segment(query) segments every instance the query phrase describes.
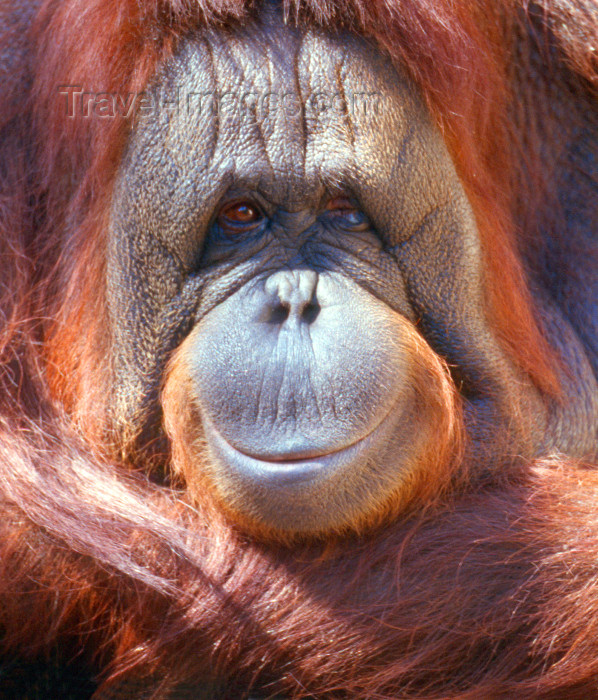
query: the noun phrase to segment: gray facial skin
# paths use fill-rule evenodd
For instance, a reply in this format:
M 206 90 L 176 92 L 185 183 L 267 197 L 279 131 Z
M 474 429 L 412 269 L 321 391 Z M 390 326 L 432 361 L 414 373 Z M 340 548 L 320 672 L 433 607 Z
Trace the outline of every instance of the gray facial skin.
M 465 392 L 465 418 L 472 449 L 484 468 L 496 468 L 514 455 L 530 456 L 557 449 L 586 455 L 593 447 L 597 386 L 580 359 L 580 377 L 568 380 L 572 398 L 583 410 L 548 410 L 534 388 L 505 355 L 486 318 L 480 244 L 472 212 L 447 151 L 416 90 L 381 54 L 359 37 L 290 28 L 271 8 L 253 25 L 234 31 L 211 31 L 186 38 L 174 60 L 156 77 L 155 94 L 172 101 L 178 89 L 179 109 L 161 107 L 152 117 L 138 119 L 116 186 L 109 234 L 107 282 L 114 343 L 114 419 L 127 440 L 158 421 L 158 393 L 169 355 L 181 344 L 194 392 L 193 400 L 209 447 L 211 478 L 249 515 L 282 530 L 303 532 L 335 526 L 406 479 L 419 449 L 414 403 L 417 392 L 406 331 L 414 323 L 432 349 L 451 364 Z M 255 226 L 223 231 L 217 212 L 234 201 L 254 202 L 263 216 Z M 348 195 L 358 211 L 347 215 L 325 209 L 330 198 Z M 229 94 L 216 111 L 207 95 Z M 268 108 L 254 104 L 269 93 Z

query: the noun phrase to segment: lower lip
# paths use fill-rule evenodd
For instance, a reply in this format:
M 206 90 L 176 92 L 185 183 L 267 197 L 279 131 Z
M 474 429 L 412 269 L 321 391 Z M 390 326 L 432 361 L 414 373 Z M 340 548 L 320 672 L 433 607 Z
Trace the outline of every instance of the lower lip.
M 367 451 L 377 429 L 372 432 L 352 445 L 334 452 L 303 459 L 294 459 L 270 461 L 250 456 L 238 450 L 228 443 L 208 420 L 204 427 L 209 446 L 226 466 L 228 472 L 232 470 L 238 475 L 264 483 L 281 486 L 302 483 L 314 480 L 325 473 L 328 479 L 333 472 L 345 467 L 359 459 L 362 454 Z

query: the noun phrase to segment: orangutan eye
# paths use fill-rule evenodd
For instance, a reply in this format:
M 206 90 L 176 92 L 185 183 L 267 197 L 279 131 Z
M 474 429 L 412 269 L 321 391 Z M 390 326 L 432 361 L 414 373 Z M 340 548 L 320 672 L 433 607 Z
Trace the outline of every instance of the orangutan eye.
M 345 196 L 340 196 L 332 198 L 328 201 L 325 207 L 325 212 L 332 216 L 341 218 L 343 225 L 353 229 L 357 228 L 362 229 L 368 228 L 369 224 L 367 216 L 363 213 L 349 197 Z
M 220 211 L 218 217 L 218 221 L 223 230 L 230 231 L 240 231 L 253 228 L 263 221 L 264 216 L 258 206 L 249 200 L 244 200 L 226 204 Z
M 329 200 L 325 206 L 325 210 L 328 211 L 341 214 L 349 213 L 354 211 L 358 211 L 356 207 L 349 197 L 343 196 L 338 196 L 340 197 L 335 197 Z

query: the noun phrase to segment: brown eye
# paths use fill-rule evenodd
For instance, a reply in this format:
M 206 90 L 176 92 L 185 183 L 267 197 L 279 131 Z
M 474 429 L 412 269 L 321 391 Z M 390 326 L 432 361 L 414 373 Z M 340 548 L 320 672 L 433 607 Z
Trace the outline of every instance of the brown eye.
M 250 201 L 241 201 L 227 204 L 220 212 L 218 218 L 220 224 L 223 228 L 246 227 L 250 227 L 260 222 L 263 218 L 261 211 L 255 204 Z
M 328 201 L 325 207 L 326 213 L 332 216 L 337 226 L 353 231 L 364 231 L 371 227 L 366 215 L 357 207 L 352 199 L 346 196 L 339 196 L 333 198 Z
M 346 214 L 358 211 L 356 207 L 349 197 L 344 196 L 340 196 L 329 200 L 326 205 L 325 210 L 327 211 L 339 213 Z

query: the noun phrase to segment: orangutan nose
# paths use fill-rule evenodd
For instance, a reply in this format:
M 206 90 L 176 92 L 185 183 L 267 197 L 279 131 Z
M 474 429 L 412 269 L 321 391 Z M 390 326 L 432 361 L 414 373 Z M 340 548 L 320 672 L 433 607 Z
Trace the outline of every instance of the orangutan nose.
M 299 270 L 285 270 L 277 272 L 267 279 L 265 285 L 267 312 L 265 317 L 269 323 L 281 325 L 286 323 L 296 325 L 303 323 L 310 324 L 314 322 L 318 315 L 321 308 L 317 298 L 317 288 L 318 276 L 315 271 L 307 269 Z

